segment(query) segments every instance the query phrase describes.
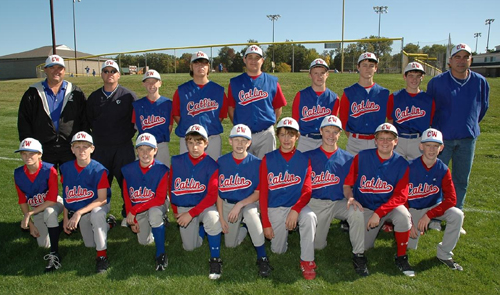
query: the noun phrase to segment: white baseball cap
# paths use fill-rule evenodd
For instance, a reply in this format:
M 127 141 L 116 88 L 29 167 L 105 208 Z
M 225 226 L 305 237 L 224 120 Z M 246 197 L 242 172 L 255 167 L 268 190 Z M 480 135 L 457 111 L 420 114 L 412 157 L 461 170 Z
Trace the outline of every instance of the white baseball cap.
M 245 139 L 251 140 L 251 131 L 249 127 L 243 124 L 237 124 L 231 129 L 229 138 L 240 137 L 247 138 Z
M 247 48 L 244 56 L 246 57 L 248 54 L 255 53 L 263 57 L 263 52 L 261 48 L 259 46 L 255 45 L 252 45 Z
M 138 134 L 136 141 L 135 148 L 137 148 L 141 146 L 148 146 L 153 148 L 157 148 L 157 142 L 155 136 L 149 133 L 143 133 L 139 135 Z
M 342 131 L 342 125 L 341 121 L 338 117 L 333 115 L 330 115 L 323 118 L 320 128 L 322 128 L 328 126 L 334 126 L 340 128 Z
M 420 63 L 416 62 L 411 62 L 410 64 L 409 62 L 405 68 L 404 73 L 406 73 L 410 71 L 419 71 L 425 74 L 425 71 L 423 67 Z
M 111 60 L 107 60 L 102 64 L 101 71 L 105 68 L 108 67 L 112 67 L 118 71 L 119 73 L 120 71 L 118 64 L 115 61 Z
M 144 76 L 142 80 L 143 82 L 147 79 L 149 78 L 153 78 L 161 81 L 161 77 L 159 73 L 155 70 L 148 70 L 144 75 Z
M 313 69 L 311 68 L 319 66 L 324 67 L 328 70 L 329 70 L 329 66 L 327 64 L 323 59 L 319 58 L 318 58 L 314 60 L 313 60 L 310 65 L 309 69 Z
M 457 53 L 461 51 L 465 51 L 469 53 L 470 54 L 472 54 L 472 50 L 471 49 L 468 45 L 464 43 L 460 43 L 452 48 L 451 52 L 451 56 L 453 56 Z
M 362 54 L 361 54 L 358 59 L 358 66 L 360 62 L 364 60 L 370 60 L 374 61 L 378 63 L 378 60 L 375 54 L 370 52 L 366 52 Z
M 78 132 L 72 137 L 71 144 L 72 144 L 79 141 L 82 142 L 87 142 L 92 144 L 93 146 L 93 139 L 91 135 L 86 132 L 82 131 L 79 132 Z
M 193 54 L 192 53 L 191 59 L 191 63 L 192 63 L 197 60 L 201 59 L 205 59 L 205 60 L 209 61 L 209 59 L 207 55 L 203 52 L 201 51 L 199 51 L 197 52 Z
M 19 149 L 15 151 L 15 153 L 23 151 L 36 152 L 44 153 L 43 152 L 43 151 L 41 143 L 37 140 L 33 138 L 26 138 L 20 143 L 19 148 Z
M 186 136 L 189 134 L 193 133 L 197 133 L 201 135 L 203 137 L 208 140 L 208 136 L 206 131 L 204 127 L 198 124 L 193 124 L 195 125 L 191 125 L 186 132 Z
M 299 131 L 299 126 L 296 120 L 290 117 L 284 117 L 286 118 L 282 118 L 278 123 L 277 128 L 285 127 L 295 129 L 295 130 Z
M 435 142 L 441 144 L 443 144 L 443 138 L 442 133 L 438 130 L 433 128 L 429 128 L 422 133 L 421 143 L 430 142 Z
M 380 124 L 376 129 L 375 134 L 376 134 L 379 132 L 390 132 L 394 133 L 397 138 L 398 136 L 398 132 L 395 126 L 389 123 L 382 123 L 384 124 Z
M 65 66 L 64 59 L 58 55 L 51 55 L 46 59 L 44 68 L 51 67 L 55 65 L 57 65 L 61 66 L 65 68 Z

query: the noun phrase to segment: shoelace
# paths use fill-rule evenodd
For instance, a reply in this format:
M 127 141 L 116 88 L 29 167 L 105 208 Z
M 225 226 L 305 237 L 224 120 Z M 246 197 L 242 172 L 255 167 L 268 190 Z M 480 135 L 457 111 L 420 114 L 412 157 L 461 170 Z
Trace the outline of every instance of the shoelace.
M 54 265 L 56 269 L 57 269 L 61 267 L 61 265 L 57 256 L 52 254 L 46 254 L 43 259 L 45 260 L 49 260 L 49 266 Z

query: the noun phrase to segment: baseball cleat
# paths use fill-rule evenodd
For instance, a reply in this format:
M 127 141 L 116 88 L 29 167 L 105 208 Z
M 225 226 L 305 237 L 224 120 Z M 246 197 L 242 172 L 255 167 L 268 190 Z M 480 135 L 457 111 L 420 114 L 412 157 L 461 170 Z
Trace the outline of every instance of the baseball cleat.
M 61 262 L 59 255 L 56 253 L 52 253 L 52 252 L 44 256 L 44 260 L 48 260 L 48 263 L 46 267 L 44 272 L 46 273 L 51 272 L 60 268 L 61 267 L 60 260 Z
M 108 222 L 109 228 L 110 229 L 111 229 L 116 226 L 116 218 L 112 215 L 111 214 L 107 217 L 106 222 L 107 224 Z
M 168 264 L 168 260 L 164 252 L 160 256 L 156 257 L 156 271 L 164 271 Z
M 103 256 L 99 256 L 101 257 L 96 258 L 96 272 L 98 273 L 102 273 L 106 272 L 109 266 L 109 262 L 107 258 L 108 257 Z
M 126 218 L 124 218 L 121 223 L 121 227 L 128 227 L 129 226 L 127 222 Z
M 341 220 L 340 223 L 340 229 L 344 232 L 349 232 L 349 225 L 347 221 L 345 220 Z
M 441 225 L 441 221 L 437 220 L 431 220 L 428 226 L 429 229 L 438 230 L 436 231 L 441 231 L 442 229 Z
M 462 235 L 466 235 L 467 232 L 466 231 L 462 226 L 460 229 L 460 234 Z
M 415 276 L 415 273 L 408 261 L 408 255 L 402 255 L 404 256 L 399 256 L 395 258 L 395 263 L 399 270 L 403 272 L 406 276 L 413 277 Z
M 452 259 L 441 259 L 439 258 L 437 259 L 446 265 L 451 269 L 454 270 L 463 271 L 463 267 L 461 266 Z
M 262 257 L 258 259 L 257 258 L 257 263 L 259 270 L 259 275 L 262 277 L 268 277 L 273 269 L 273 268 L 270 264 L 268 257 Z
M 209 262 L 210 266 L 210 267 L 209 279 L 215 280 L 220 278 L 221 277 L 222 267 L 222 260 L 219 258 L 211 258 Z
M 367 266 L 367 259 L 364 254 L 353 254 L 353 263 L 355 271 L 358 275 L 363 276 L 368 276 L 369 274 L 369 272 Z
M 300 265 L 304 279 L 308 280 L 312 280 L 315 279 L 316 275 L 316 270 L 315 272 L 316 266 L 316 265 L 314 261 L 301 261 Z

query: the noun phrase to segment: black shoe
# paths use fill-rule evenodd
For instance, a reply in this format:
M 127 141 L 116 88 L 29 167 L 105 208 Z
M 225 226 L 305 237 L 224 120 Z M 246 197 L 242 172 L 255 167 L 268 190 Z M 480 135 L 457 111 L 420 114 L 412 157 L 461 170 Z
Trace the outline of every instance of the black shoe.
M 461 266 L 452 259 L 447 260 L 438 258 L 438 260 L 445 264 L 446 265 L 451 269 L 454 270 L 463 271 L 463 267 Z
M 99 256 L 101 257 L 96 258 L 96 272 L 98 273 L 102 273 L 106 272 L 109 266 L 109 262 L 107 258 L 108 257 L 103 256 Z
M 156 257 L 156 271 L 164 271 L 168 264 L 168 260 L 164 252 L 160 256 Z
M 46 273 L 51 272 L 60 268 L 61 266 L 60 262 L 61 260 L 58 254 L 56 253 L 52 253 L 52 252 L 44 256 L 44 260 L 48 260 L 48 263 L 46 267 L 44 272 Z
M 210 269 L 209 278 L 213 280 L 219 279 L 221 275 L 222 269 L 222 260 L 219 258 L 211 258 L 209 262 L 210 266 Z
M 111 214 L 107 217 L 106 221 L 108 224 L 110 228 L 111 229 L 116 226 L 116 218 L 112 215 Z
M 259 275 L 262 277 L 268 277 L 273 269 L 273 268 L 270 264 L 268 257 L 264 257 L 257 259 L 256 265 L 257 263 L 259 270 Z
M 395 258 L 395 263 L 399 270 L 403 272 L 406 276 L 413 277 L 415 276 L 415 273 L 408 261 L 408 255 L 402 255 L 404 256 L 399 256 Z
M 354 268 L 357 274 L 361 276 L 368 276 L 369 274 L 369 272 L 367 266 L 367 258 L 363 255 L 365 254 L 353 254 L 353 262 Z
M 341 220 L 340 223 L 340 229 L 344 232 L 349 232 L 349 223 L 345 220 Z

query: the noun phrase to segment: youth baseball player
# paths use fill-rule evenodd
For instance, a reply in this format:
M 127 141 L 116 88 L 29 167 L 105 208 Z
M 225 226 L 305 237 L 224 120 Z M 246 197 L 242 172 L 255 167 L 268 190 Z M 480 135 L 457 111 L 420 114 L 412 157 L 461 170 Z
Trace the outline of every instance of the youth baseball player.
M 50 253 L 44 256 L 44 260 L 49 260 L 44 272 L 51 272 L 61 267 L 61 260 L 58 249 L 59 236 L 60 232 L 58 218 L 59 214 L 63 211 L 62 199 L 58 195 L 57 172 L 51 163 L 42 162 L 41 158 L 43 153 L 42 145 L 39 141 L 33 138 L 26 138 L 20 144 L 19 149 L 14 152 L 20 152 L 24 165 L 15 169 L 14 174 L 15 185 L 18 196 L 18 203 L 24 216 L 21 222 L 21 228 L 25 229 L 29 229 L 31 235 L 36 238 L 39 247 L 50 248 Z
M 261 160 L 246 151 L 251 144 L 251 132 L 248 126 L 241 124 L 234 126 L 231 131 L 229 137 L 229 143 L 232 148 L 232 152 L 226 154 L 218 159 L 219 169 L 219 195 L 217 201 L 218 212 L 226 247 L 234 248 L 240 244 L 249 233 L 257 253 L 257 264 L 259 268 L 259 275 L 263 277 L 268 277 L 272 269 L 269 263 L 264 244 L 265 240 L 262 226 L 258 211 L 259 189 L 259 168 Z M 245 226 L 240 226 L 243 221 Z
M 110 209 L 110 205 L 111 191 L 107 176 L 107 169 L 97 161 L 90 158 L 95 148 L 93 144 L 93 139 L 87 132 L 78 132 L 73 136 L 71 144 L 72 150 L 76 157 L 76 160 L 67 162 L 60 166 L 64 205 L 63 228 L 67 235 L 79 228 L 86 247 L 95 248 L 97 252 L 96 265 L 96 273 L 104 273 L 109 267 L 109 262 L 107 256 L 107 232 L 116 222 L 115 218 L 111 214 L 107 220 L 106 216 Z
M 208 134 L 210 144 L 207 148 L 206 153 L 216 161 L 220 157 L 222 152 L 220 135 L 223 131 L 223 127 L 221 123 L 227 116 L 227 99 L 223 87 L 214 82 L 208 80 L 210 70 L 209 57 L 203 52 L 199 51 L 191 55 L 190 74 L 193 79 L 179 86 L 175 92 L 173 98 L 173 118 L 178 125 L 175 130 L 175 134 L 180 138 L 179 142 L 180 146 L 180 154 L 184 153 L 188 151 L 184 137 L 189 127 L 195 124 L 198 124 L 204 127 Z
M 246 72 L 238 76 L 231 79 L 228 88 L 228 114 L 234 125 L 241 124 L 247 125 L 252 130 L 252 144 L 249 149 L 248 152 L 262 159 L 265 154 L 276 149 L 276 142 L 274 129 L 274 125 L 281 115 L 282 109 L 287 103 L 277 78 L 261 71 L 261 68 L 264 61 L 262 49 L 255 45 L 251 45 L 246 50 L 243 60 L 246 67 Z
M 209 278 L 214 280 L 220 278 L 222 270 L 222 261 L 220 254 L 221 234 L 222 230 L 216 205 L 218 190 L 218 165 L 211 157 L 206 155 L 205 150 L 209 143 L 207 133 L 203 126 L 195 123 L 186 130 L 185 140 L 189 152 L 172 157 L 172 164 L 169 176 L 170 195 L 173 212 L 179 226 L 183 247 L 186 251 L 191 251 L 201 246 L 205 235 L 207 236 L 210 252 L 210 267 Z
M 339 100 L 337 94 L 326 87 L 326 81 L 329 76 L 329 67 L 323 59 L 319 58 L 310 63 L 309 74 L 312 85 L 296 93 L 292 107 L 292 117 L 298 122 L 300 130 L 300 136 L 297 147 L 297 150 L 304 152 L 315 149 L 321 146 L 322 141 L 319 129 L 323 118 L 330 115 L 337 115 L 339 110 Z
M 454 207 L 456 204 L 456 194 L 450 170 L 441 160 L 437 158 L 443 147 L 443 136 L 441 132 L 435 129 L 429 128 L 423 132 L 420 147 L 422 151 L 422 156 L 413 160 L 410 164 L 408 204 L 410 213 L 412 218 L 412 225 L 408 247 L 411 249 L 417 249 L 418 241 L 421 234 L 426 231 L 430 222 L 434 218 L 447 221 L 442 242 L 437 245 L 437 258 L 451 269 L 462 271 L 462 267 L 452 259 L 453 254 L 452 251 L 455 247 L 460 236 L 460 230 L 463 224 L 464 214 L 459 208 Z

